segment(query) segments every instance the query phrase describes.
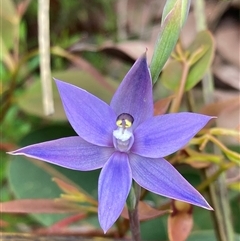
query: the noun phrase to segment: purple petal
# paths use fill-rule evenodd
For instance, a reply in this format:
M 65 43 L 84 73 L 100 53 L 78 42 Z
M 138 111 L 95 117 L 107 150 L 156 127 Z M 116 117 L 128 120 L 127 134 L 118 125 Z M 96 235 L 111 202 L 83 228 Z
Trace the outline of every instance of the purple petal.
M 213 209 L 210 206 L 200 193 L 185 180 L 171 164 L 162 158 L 154 159 L 143 157 L 136 155 L 132 154 L 129 156 L 130 160 L 130 166 L 131 164 L 133 178 L 139 185 L 152 192 L 169 198 L 179 200 L 211 210 Z
M 139 126 L 134 132 L 134 143 L 131 152 L 143 156 L 153 158 L 157 158 L 166 156 L 173 153 L 181 148 L 189 142 L 207 123 L 212 117 L 204 115 L 193 113 L 179 113 L 175 114 L 168 114 L 150 118 Z
M 113 110 L 104 102 L 93 95 L 82 89 L 67 83 L 61 82 L 63 81 L 55 80 L 61 97 L 65 112 L 70 123 L 78 135 L 87 141 L 93 144 L 104 146 L 112 146 L 112 133 L 116 126 L 116 116 Z
M 99 179 L 99 185 L 98 194 L 99 206 L 98 210 L 99 222 L 105 234 L 110 227 L 111 227 L 120 215 L 124 207 L 125 202 L 129 193 L 132 181 L 132 175 L 131 170 L 129 164 L 128 155 L 125 153 L 115 152 L 104 166 L 101 172 Z
M 142 122 L 153 115 L 153 104 L 152 87 L 152 83 L 151 79 L 150 72 L 147 65 L 146 56 L 144 55 L 136 61 L 123 80 L 113 97 L 110 105 L 116 112 L 117 116 L 123 113 L 127 113 L 133 116 L 134 119 L 133 128 L 137 126 Z
M 60 166 L 71 169 L 76 170 L 87 171 L 97 169 L 102 167 L 106 162 L 115 150 L 113 148 L 96 146 L 92 144 L 87 142 L 79 137 L 67 137 L 63 138 L 32 145 L 25 147 L 9 153 L 13 155 L 23 155 L 32 158 L 34 158 Z

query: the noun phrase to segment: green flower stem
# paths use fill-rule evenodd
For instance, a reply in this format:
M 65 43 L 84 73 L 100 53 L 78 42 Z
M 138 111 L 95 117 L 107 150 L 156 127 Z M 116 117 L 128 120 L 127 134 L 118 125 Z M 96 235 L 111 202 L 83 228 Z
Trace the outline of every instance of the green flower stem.
M 219 175 L 218 179 L 214 182 L 210 184 L 209 189 L 209 194 L 211 201 L 213 207 L 215 211 L 212 214 L 215 222 L 217 239 L 220 241 L 234 241 L 234 236 L 233 229 L 230 218 L 230 208 L 227 196 L 227 190 L 225 172 Z M 207 28 L 206 24 L 204 0 L 200 0 L 196 1 L 193 1 L 194 11 L 195 16 L 197 20 L 196 22 L 197 26 L 197 30 L 200 31 Z M 202 82 L 203 88 L 203 94 L 205 103 L 207 104 L 212 102 L 214 89 L 213 79 L 210 68 L 204 77 Z M 219 172 L 219 167 L 216 165 L 212 165 L 204 171 L 204 175 L 207 179 L 214 173 Z M 216 155 L 221 151 L 214 146 L 213 148 Z
M 129 217 L 130 227 L 132 235 L 132 240 L 135 241 L 139 241 L 141 240 L 140 233 L 140 223 L 138 215 L 138 205 L 140 196 L 141 188 L 137 183 L 133 183 L 129 195 L 127 199 L 127 204 Z

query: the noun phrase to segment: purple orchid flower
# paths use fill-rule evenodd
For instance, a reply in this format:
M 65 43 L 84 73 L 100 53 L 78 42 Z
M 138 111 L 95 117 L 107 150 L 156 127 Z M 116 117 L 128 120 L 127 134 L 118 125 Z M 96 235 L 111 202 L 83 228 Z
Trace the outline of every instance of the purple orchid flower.
M 175 152 L 184 146 L 199 130 L 203 128 L 212 117 L 194 113 L 185 113 L 167 114 L 153 117 L 153 110 L 152 82 L 145 55 L 138 59 L 127 74 L 114 95 L 109 105 L 86 91 L 73 85 L 56 80 L 57 85 L 68 120 L 79 136 L 68 137 L 32 145 L 10 152 L 14 155 L 23 155 L 74 170 L 88 171 L 102 168 L 99 179 L 98 194 L 99 205 L 98 214 L 100 225 L 105 233 L 110 228 L 121 214 L 128 196 L 133 179 L 142 187 L 154 193 L 173 199 L 179 200 L 211 210 L 210 206 L 198 191 L 187 182 L 164 157 Z

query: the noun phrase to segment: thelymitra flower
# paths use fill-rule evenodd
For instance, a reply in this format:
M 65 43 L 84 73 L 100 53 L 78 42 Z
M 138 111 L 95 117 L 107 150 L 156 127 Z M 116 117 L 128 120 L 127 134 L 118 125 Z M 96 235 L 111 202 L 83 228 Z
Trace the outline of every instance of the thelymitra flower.
M 28 146 L 12 152 L 13 155 L 23 155 L 74 170 L 89 171 L 102 168 L 98 183 L 98 215 L 100 224 L 105 233 L 111 227 L 120 215 L 124 207 L 133 180 L 144 188 L 154 193 L 173 199 L 179 200 L 208 209 L 212 209 L 201 194 L 190 185 L 164 157 L 175 152 L 184 146 L 198 131 L 204 127 L 211 117 L 194 113 L 181 113 L 153 116 L 153 107 L 152 84 L 151 78 L 145 55 L 137 60 L 125 77 L 114 95 L 109 105 L 86 91 L 70 84 L 57 80 L 56 82 L 68 120 L 78 135 L 45 142 Z

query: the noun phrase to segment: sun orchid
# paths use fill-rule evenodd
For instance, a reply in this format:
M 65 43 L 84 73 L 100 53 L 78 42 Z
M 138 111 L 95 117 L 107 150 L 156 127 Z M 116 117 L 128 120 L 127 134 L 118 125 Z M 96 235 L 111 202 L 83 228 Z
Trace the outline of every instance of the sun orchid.
M 120 215 L 123 209 L 131 187 L 132 179 L 142 187 L 154 193 L 173 199 L 182 201 L 208 209 L 212 209 L 200 193 L 189 184 L 164 157 L 175 152 L 184 146 L 198 131 L 204 127 L 211 117 L 194 113 L 178 113 L 153 116 L 153 107 L 152 84 L 151 78 L 145 55 L 137 60 L 125 77 L 114 95 L 109 105 L 83 89 L 58 80 L 56 82 L 68 120 L 78 135 L 45 142 L 28 146 L 12 152 L 13 155 L 23 155 L 74 170 L 88 171 L 102 168 L 99 178 L 98 187 L 98 199 L 99 203 L 98 214 L 100 224 L 105 233 L 111 227 Z

